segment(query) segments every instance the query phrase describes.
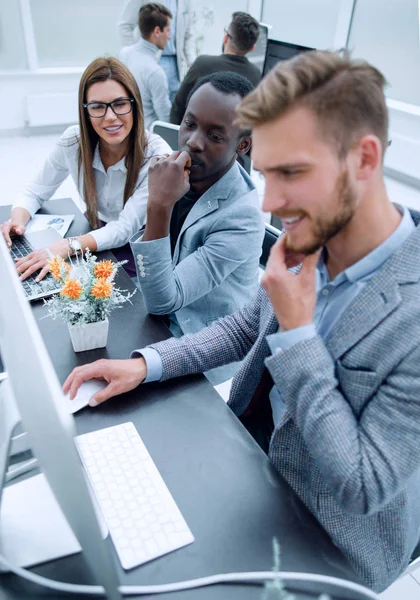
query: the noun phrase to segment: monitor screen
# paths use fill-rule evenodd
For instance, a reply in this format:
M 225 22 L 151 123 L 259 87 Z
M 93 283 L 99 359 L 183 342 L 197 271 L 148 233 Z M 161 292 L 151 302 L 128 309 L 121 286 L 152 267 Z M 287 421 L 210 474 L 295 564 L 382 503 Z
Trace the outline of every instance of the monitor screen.
M 15 500 L 9 503 L 8 524 L 10 528 L 5 536 L 2 528 L 1 552 L 14 565 L 29 566 L 77 551 L 72 542 L 69 548 L 67 531 L 73 532 L 95 577 L 107 590 L 107 598 L 120 599 L 118 575 L 109 546 L 102 538 L 89 486 L 74 443 L 75 423 L 64 403 L 64 396 L 34 316 L 19 280 L 18 274 L 4 239 L 0 235 L 0 279 L 2 286 L 0 297 L 0 351 L 8 377 L 0 385 L 0 505 L 7 495 Z M 12 484 L 5 489 L 5 467 L 8 463 L 8 450 L 19 415 L 30 442 L 30 446 L 42 470 L 42 474 Z M 48 498 L 55 498 L 61 510 L 53 517 L 49 500 L 44 502 Z M 25 506 L 29 492 L 34 511 L 22 511 L 20 507 Z
M 255 46 L 255 49 L 247 55 L 248 60 L 254 64 L 260 71 L 262 74 L 264 65 L 267 47 L 268 35 L 268 26 L 260 22 L 259 27 L 260 30 L 258 39 Z
M 270 70 L 272 69 L 275 64 L 281 61 L 289 59 L 303 52 L 314 50 L 312 48 L 269 39 L 267 42 L 267 48 L 263 71 L 263 76 Z

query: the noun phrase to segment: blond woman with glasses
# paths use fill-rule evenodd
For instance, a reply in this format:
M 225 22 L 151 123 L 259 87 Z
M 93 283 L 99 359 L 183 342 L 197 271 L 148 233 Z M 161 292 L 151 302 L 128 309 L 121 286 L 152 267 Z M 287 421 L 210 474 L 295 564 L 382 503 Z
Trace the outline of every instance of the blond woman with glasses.
M 13 205 L 10 220 L 2 224 L 2 232 L 7 244 L 11 247 L 13 235 L 22 235 L 29 220 L 55 192 L 63 181 L 71 174 L 86 209 L 85 214 L 93 230 L 76 238 L 63 239 L 47 248 L 37 250 L 15 263 L 22 280 L 38 271 L 37 281 L 46 275 L 51 254 L 63 257 L 88 249 L 94 252 L 112 248 L 119 259 L 126 258 L 130 261 L 125 269 L 134 277 L 135 271 L 131 252 L 126 245 L 130 237 L 144 225 L 148 194 L 148 170 L 151 157 L 163 155 L 172 151 L 162 138 L 145 130 L 142 104 L 139 89 L 129 70 L 116 58 L 98 58 L 88 66 L 82 76 L 79 87 L 79 125 L 71 126 L 64 132 L 36 177 L 19 196 Z

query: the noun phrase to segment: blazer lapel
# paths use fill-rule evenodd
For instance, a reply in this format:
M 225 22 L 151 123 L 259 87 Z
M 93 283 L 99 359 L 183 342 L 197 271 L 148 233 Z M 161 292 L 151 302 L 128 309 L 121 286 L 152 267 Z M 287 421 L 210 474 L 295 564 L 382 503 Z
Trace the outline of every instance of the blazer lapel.
M 193 207 L 187 216 L 182 227 L 174 250 L 173 261 L 174 266 L 178 262 L 181 239 L 186 230 L 202 218 L 219 208 L 219 201 L 228 197 L 234 187 L 240 179 L 240 172 L 236 162 L 229 171 L 202 195 Z
M 199 220 L 202 218 L 218 209 L 219 205 L 219 199 L 216 197 L 206 197 L 206 192 L 195 204 L 190 211 L 185 220 L 182 227 L 175 246 L 173 258 L 173 264 L 177 264 L 179 256 L 180 246 L 181 240 L 186 230 Z
M 420 230 L 418 226 L 415 231 L 406 241 L 388 260 L 384 265 L 369 282 L 335 325 L 325 341 L 328 348 L 334 360 L 341 356 L 371 331 L 384 319 L 395 310 L 401 301 L 400 285 L 416 282 L 420 279 L 420 265 L 418 261 L 418 246 L 420 242 Z
M 341 356 L 371 331 L 397 307 L 401 301 L 401 297 L 398 285 L 394 280 L 387 285 L 381 285 L 381 281 L 374 281 L 371 286 L 369 283 L 349 307 L 335 325 L 325 341 L 326 345 L 334 360 Z

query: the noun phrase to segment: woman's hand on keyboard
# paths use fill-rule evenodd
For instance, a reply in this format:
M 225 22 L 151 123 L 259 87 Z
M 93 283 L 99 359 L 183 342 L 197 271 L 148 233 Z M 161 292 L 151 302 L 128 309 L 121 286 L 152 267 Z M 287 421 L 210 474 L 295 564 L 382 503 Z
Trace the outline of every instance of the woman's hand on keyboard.
M 11 248 L 12 246 L 12 241 L 11 236 L 16 235 L 23 235 L 25 231 L 25 225 L 21 223 L 16 221 L 10 220 L 2 223 L 1 227 L 1 231 L 8 247 Z
M 68 242 L 64 239 L 53 244 L 48 248 L 39 249 L 16 261 L 16 267 L 22 281 L 39 270 L 40 271 L 36 278 L 36 281 L 41 281 L 46 276 L 49 271 L 49 261 L 55 256 L 66 258 L 68 254 Z
M 89 402 L 89 406 L 96 406 L 114 396 L 131 391 L 137 387 L 146 377 L 147 371 L 145 359 L 141 357 L 132 359 L 120 360 L 111 360 L 103 359 L 75 368 L 70 374 L 64 383 L 63 390 L 65 394 L 69 393 L 71 400 L 74 399 L 81 384 L 92 379 L 104 379 L 108 384 L 104 389 L 94 394 Z

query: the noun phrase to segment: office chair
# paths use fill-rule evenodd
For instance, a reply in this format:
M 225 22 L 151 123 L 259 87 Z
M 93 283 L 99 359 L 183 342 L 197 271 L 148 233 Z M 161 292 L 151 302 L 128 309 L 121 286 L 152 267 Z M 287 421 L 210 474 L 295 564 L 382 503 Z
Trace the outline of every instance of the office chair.
M 411 573 L 416 570 L 420 569 L 420 541 L 419 543 L 412 554 L 411 561 L 408 566 L 405 570 L 400 576 L 399 578 L 401 578 Z
M 162 137 L 168 144 L 171 148 L 174 151 L 178 149 L 178 138 L 179 126 L 171 123 L 160 121 L 156 121 L 152 123 L 151 128 L 150 127 L 151 132 L 155 133 Z
M 266 266 L 269 255 L 271 248 L 278 239 L 280 234 L 280 230 L 273 226 L 266 223 L 265 226 L 265 234 L 262 247 L 262 253 L 260 257 L 260 268 L 264 270 Z
M 251 161 L 250 152 L 246 153 L 248 154 L 242 155 L 238 155 L 237 162 L 244 168 L 246 172 L 247 172 L 249 176 L 251 172 Z

